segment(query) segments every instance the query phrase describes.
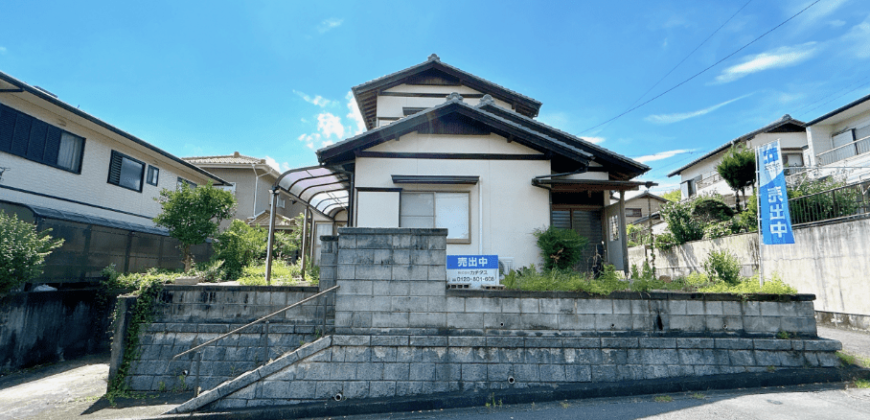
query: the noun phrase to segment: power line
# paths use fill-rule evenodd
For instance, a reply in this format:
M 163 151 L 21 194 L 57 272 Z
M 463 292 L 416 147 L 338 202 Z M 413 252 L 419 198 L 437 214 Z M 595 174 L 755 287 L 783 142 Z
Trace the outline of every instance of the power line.
M 661 78 L 631 104 L 630 106 L 634 105 L 644 97 L 665 79 L 708 41 L 726 25 L 747 6 L 754 0 L 749 0 L 733 14 L 696 47 Z
M 776 26 L 716 62 L 697 73 L 677 84 L 648 100 L 625 111 L 610 119 L 581 131 L 581 133 L 587 132 L 617 119 L 651 102 L 668 93 L 685 84 L 735 55 L 798 16 L 822 0 L 817 0 Z
M 862 83 L 847 91 L 842 94 L 816 106 L 805 111 L 801 111 L 796 115 L 802 116 L 807 114 L 812 111 L 821 107 L 846 95 L 860 88 L 870 84 L 870 80 L 869 82 Z M 819 100 L 825 99 L 835 94 L 840 91 L 835 91 L 835 92 L 821 98 Z M 859 80 L 859 82 L 870 78 L 870 76 L 864 78 Z

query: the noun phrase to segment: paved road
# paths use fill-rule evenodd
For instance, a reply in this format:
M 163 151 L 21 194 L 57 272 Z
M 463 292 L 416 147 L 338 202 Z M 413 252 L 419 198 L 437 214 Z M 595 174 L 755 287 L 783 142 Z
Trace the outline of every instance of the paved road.
M 672 401 L 656 401 L 656 396 L 570 401 L 535 404 L 526 404 L 496 408 L 485 407 L 424 412 L 341 417 L 346 420 L 378 420 L 382 419 L 405 420 L 431 419 L 438 420 L 564 420 L 585 419 L 608 420 L 640 419 L 699 420 L 805 420 L 829 419 L 844 420 L 870 420 L 870 389 L 845 389 L 841 386 L 814 386 L 742 391 L 719 391 L 700 394 L 668 394 Z

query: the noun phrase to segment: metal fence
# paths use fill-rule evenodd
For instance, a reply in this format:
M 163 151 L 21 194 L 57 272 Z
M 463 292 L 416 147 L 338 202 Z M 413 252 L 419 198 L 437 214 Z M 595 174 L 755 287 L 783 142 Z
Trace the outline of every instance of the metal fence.
M 830 220 L 865 217 L 870 217 L 870 180 L 804 196 L 789 199 L 789 208 L 793 225 L 797 225 Z
M 817 161 L 819 166 L 824 166 L 862 154 L 870 152 L 870 136 L 867 136 L 836 148 L 824 152 L 817 155 Z

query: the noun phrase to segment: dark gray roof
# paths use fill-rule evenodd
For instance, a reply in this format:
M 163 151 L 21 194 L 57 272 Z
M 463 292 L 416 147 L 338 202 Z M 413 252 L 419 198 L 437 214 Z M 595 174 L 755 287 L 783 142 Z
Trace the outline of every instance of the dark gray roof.
M 848 110 L 869 100 L 870 100 L 870 94 L 852 102 L 826 114 L 811 121 L 805 124 L 808 126 L 814 125 L 840 113 Z
M 726 143 L 696 159 L 676 170 L 668 174 L 668 178 L 679 174 L 690 167 L 729 148 L 733 145 L 749 140 L 762 133 L 773 132 L 795 132 L 804 131 L 807 124 L 801 121 L 794 119 L 786 113 L 782 118 L 763 127 L 734 139 Z M 792 126 L 790 129 L 788 126 Z
M 34 215 L 40 217 L 101 226 L 164 236 L 170 236 L 167 229 L 122 221 L 72 212 L 31 205 L 25 205 L 33 211 Z
M 628 174 L 627 178 L 632 178 L 648 171 L 650 167 L 625 156 L 614 152 L 578 137 L 533 119 L 498 106 L 491 99 L 484 96 L 478 107 L 489 112 L 499 115 L 537 131 L 542 132 L 566 143 L 593 154 L 596 158 L 594 160 L 600 163 L 606 163 L 615 164 L 627 169 Z
M 636 199 L 647 198 L 651 198 L 657 200 L 661 202 L 668 202 L 668 200 L 661 197 L 657 195 L 650 193 L 648 190 L 636 196 L 629 198 L 625 200 L 628 201 Z
M 331 164 L 352 159 L 354 151 L 368 148 L 410 131 L 415 127 L 430 120 L 431 118 L 456 112 L 466 116 L 480 120 L 485 124 L 518 134 L 525 139 L 519 137 L 514 140 L 519 143 L 539 149 L 544 149 L 586 164 L 594 155 L 573 144 L 556 139 L 544 133 L 537 131 L 518 123 L 462 102 L 461 95 L 451 94 L 448 101 L 407 117 L 388 125 L 369 130 L 361 134 L 321 149 L 317 151 L 318 159 L 322 164 Z M 535 141 L 530 145 L 529 140 Z
M 49 93 L 43 89 L 32 86 L 5 73 L 0 72 L 0 79 L 6 82 L 16 86 L 24 91 L 89 121 L 124 137 L 146 148 L 158 153 L 183 166 L 188 168 L 216 181 L 220 184 L 229 185 L 229 183 L 216 176 L 161 149 L 122 130 L 106 122 L 60 100 L 54 95 Z
M 372 80 L 353 87 L 352 90 L 367 127 L 371 129 L 375 127 L 376 111 L 376 95 L 383 90 L 401 83 L 414 75 L 433 69 L 458 78 L 467 86 L 515 104 L 517 111 L 532 117 L 536 117 L 541 106 L 541 102 L 512 90 L 444 63 L 440 59 L 436 54 L 432 54 L 425 62 L 410 67 Z

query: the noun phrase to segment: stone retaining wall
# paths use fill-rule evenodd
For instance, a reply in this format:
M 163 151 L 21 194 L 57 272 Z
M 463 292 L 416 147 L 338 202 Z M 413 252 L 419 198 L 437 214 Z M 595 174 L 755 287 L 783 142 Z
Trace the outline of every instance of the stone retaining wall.
M 322 298 L 311 301 L 271 319 L 268 324 L 255 325 L 201 349 L 201 362 L 196 352 L 171 361 L 175 355 L 319 292 L 318 287 L 201 286 L 169 286 L 165 287 L 155 308 L 155 320 L 140 334 L 139 359 L 133 365 L 127 379 L 130 389 L 137 391 L 168 390 L 186 388 L 210 389 L 224 381 L 256 368 L 323 335 L 324 309 Z M 113 375 L 121 358 L 122 346 L 114 346 L 111 370 Z M 332 307 L 327 306 L 327 333 L 332 329 Z
M 446 229 L 395 229 L 341 228 L 339 237 L 324 237 L 323 259 L 335 262 L 335 270 L 321 271 L 323 283 L 333 272 L 339 288 L 335 297 L 335 333 L 223 384 L 177 408 L 177 412 L 321 402 L 336 395 L 352 399 L 431 394 L 436 392 L 501 390 L 508 388 L 553 387 L 574 384 L 768 371 L 780 367 L 833 367 L 839 362 L 834 354 L 840 343 L 816 337 L 811 295 L 784 296 L 770 295 L 741 296 L 679 293 L 616 293 L 607 297 L 568 293 L 447 290 L 445 265 Z M 799 334 L 797 339 L 773 339 L 781 331 Z

